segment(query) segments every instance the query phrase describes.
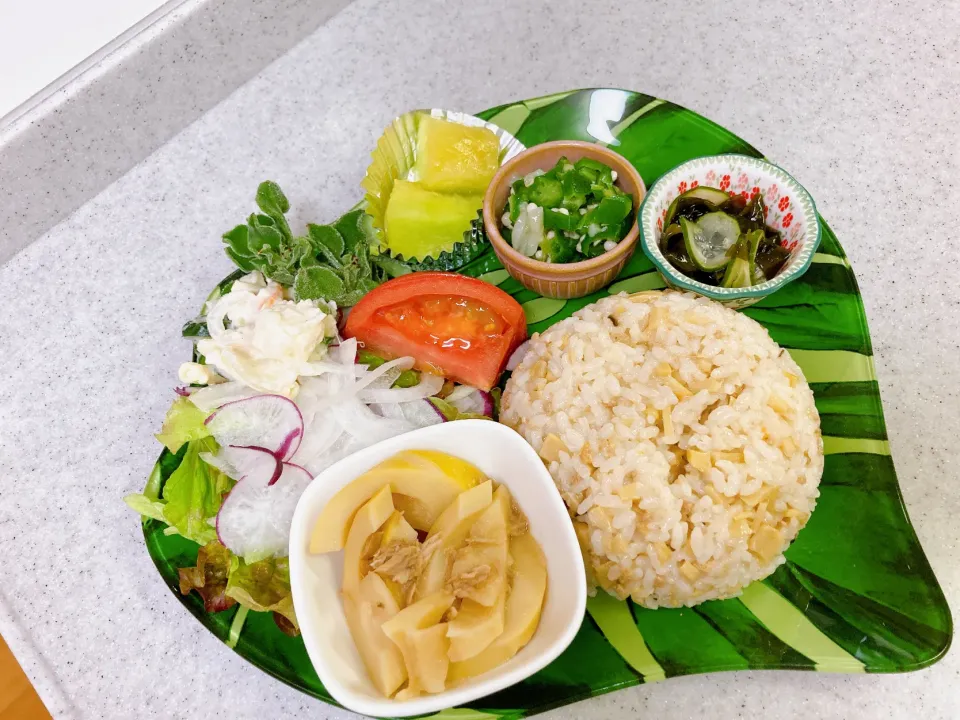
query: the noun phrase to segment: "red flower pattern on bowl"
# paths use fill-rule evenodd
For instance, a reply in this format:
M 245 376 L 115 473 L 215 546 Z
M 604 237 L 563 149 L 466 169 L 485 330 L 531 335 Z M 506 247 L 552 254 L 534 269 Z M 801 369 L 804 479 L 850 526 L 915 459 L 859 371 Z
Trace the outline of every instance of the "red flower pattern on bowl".
M 801 256 L 798 262 L 810 262 L 802 257 L 813 253 L 804 249 L 819 238 L 814 206 L 799 185 L 784 180 L 782 171 L 761 161 L 735 156 L 718 156 L 714 158 L 704 158 L 709 164 L 691 160 L 690 167 L 681 166 L 670 173 L 669 183 L 659 194 L 652 191 L 647 200 L 653 203 L 653 213 L 648 222 L 655 227 L 650 242 L 655 244 L 665 227 L 666 211 L 670 203 L 680 194 L 696 187 L 717 187 L 731 196 L 749 200 L 759 194 L 764 199 L 764 218 L 767 225 L 781 234 L 783 247 L 795 256 Z M 718 299 L 734 307 L 743 307 L 757 300 L 757 295 L 748 298 Z M 799 198 L 799 205 L 783 190 L 794 190 L 790 194 Z M 644 250 L 650 256 L 649 247 L 644 243 Z M 786 269 L 793 263 L 789 260 Z

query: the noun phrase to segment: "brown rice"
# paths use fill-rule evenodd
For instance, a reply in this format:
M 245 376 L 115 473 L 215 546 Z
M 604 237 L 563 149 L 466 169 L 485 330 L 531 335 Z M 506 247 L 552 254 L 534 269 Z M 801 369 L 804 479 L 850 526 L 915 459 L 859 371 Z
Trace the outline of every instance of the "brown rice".
M 614 595 L 651 607 L 674 607 L 735 596 L 750 582 L 770 575 L 784 560 L 783 553 L 814 510 L 823 463 L 823 450 L 814 398 L 799 368 L 758 323 L 709 299 L 675 292 L 650 292 L 609 297 L 586 307 L 531 339 L 529 350 L 510 378 L 503 396 L 501 420 L 521 433 L 544 459 L 573 518 L 594 582 Z

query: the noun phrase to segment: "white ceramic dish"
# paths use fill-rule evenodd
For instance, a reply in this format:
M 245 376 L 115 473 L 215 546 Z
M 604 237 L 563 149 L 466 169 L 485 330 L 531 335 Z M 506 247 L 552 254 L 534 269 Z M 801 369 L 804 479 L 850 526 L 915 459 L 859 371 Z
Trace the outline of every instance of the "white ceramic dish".
M 516 432 L 498 423 L 484 420 L 462 420 L 424 428 L 377 444 L 342 460 L 319 475 L 304 492 L 294 514 L 290 539 L 290 572 L 293 598 L 305 646 L 321 681 L 333 697 L 346 708 L 364 715 L 398 717 L 426 714 L 466 703 L 517 683 L 546 666 L 569 646 L 581 624 L 586 604 L 586 585 L 583 561 L 569 515 L 541 459 Z M 475 464 L 494 481 L 505 484 L 528 517 L 531 531 L 543 550 L 547 561 L 548 582 L 545 602 L 539 626 L 531 641 L 510 661 L 451 690 L 404 701 L 383 698 L 371 682 L 346 625 L 339 591 L 342 575 L 342 552 L 314 555 L 308 554 L 308 539 L 316 518 L 337 491 L 366 471 L 400 451 L 409 449 L 426 449 L 446 452 Z

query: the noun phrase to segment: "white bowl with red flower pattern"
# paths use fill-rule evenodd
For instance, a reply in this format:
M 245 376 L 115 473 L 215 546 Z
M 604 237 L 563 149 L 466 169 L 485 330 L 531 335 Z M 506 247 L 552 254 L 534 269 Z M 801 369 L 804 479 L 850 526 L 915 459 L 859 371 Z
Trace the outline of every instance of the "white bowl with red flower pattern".
M 661 177 L 648 191 L 639 211 L 640 243 L 644 253 L 655 265 L 668 286 L 704 295 L 733 308 L 742 308 L 756 303 L 806 272 L 821 239 L 821 231 L 815 205 L 810 195 L 793 177 L 777 166 L 757 158 L 741 155 L 730 154 L 697 158 L 683 163 Z M 790 250 L 790 257 L 775 278 L 747 288 L 722 288 L 695 280 L 673 266 L 660 250 L 659 242 L 669 204 L 679 195 L 696 186 L 710 186 L 747 199 L 756 194 L 762 195 L 767 210 L 766 224 L 781 233 L 783 246 Z

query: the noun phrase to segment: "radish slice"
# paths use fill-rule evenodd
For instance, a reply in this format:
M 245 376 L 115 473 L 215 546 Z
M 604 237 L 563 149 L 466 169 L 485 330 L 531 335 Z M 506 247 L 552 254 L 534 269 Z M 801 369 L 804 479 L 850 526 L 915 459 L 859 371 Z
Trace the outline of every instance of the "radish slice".
M 201 459 L 218 469 L 229 477 L 239 481 L 250 479 L 261 482 L 271 483 L 276 482 L 281 473 L 281 463 L 273 453 L 263 448 L 251 447 L 223 446 L 217 454 L 207 453 L 200 453 Z
M 434 404 L 427 399 L 412 402 L 398 403 L 380 403 L 370 405 L 371 410 L 385 418 L 411 423 L 414 428 L 419 428 L 446 422 L 446 418 Z
M 305 466 L 309 469 L 313 469 L 317 460 L 330 448 L 343 433 L 342 429 L 330 415 L 322 412 L 316 414 L 306 422 L 303 440 L 295 455 L 291 458 L 291 462 Z
M 209 412 L 229 402 L 245 399 L 259 395 L 259 392 L 239 382 L 231 381 L 201 388 L 190 393 L 190 401 L 201 410 Z
M 260 478 L 249 478 L 237 484 L 224 500 L 216 519 L 217 534 L 221 543 L 236 554 L 252 560 L 272 556 L 278 557 L 288 554 L 289 531 L 295 507 L 303 491 L 312 479 L 310 473 L 302 467 L 284 462 L 278 479 L 273 485 Z
M 254 446 L 263 448 L 275 454 L 282 460 L 288 459 L 296 453 L 302 438 L 304 426 L 300 411 L 295 403 L 281 395 L 258 395 L 253 397 L 224 404 L 205 421 L 206 426 L 220 445 Z
M 419 428 L 426 427 L 446 422 L 446 418 L 438 408 L 433 403 L 426 399 L 414 402 L 400 404 L 401 411 L 405 419 Z
M 529 350 L 529 339 L 520 344 L 511 355 L 506 365 L 506 370 L 511 371 L 512 372 L 520 363 Z

